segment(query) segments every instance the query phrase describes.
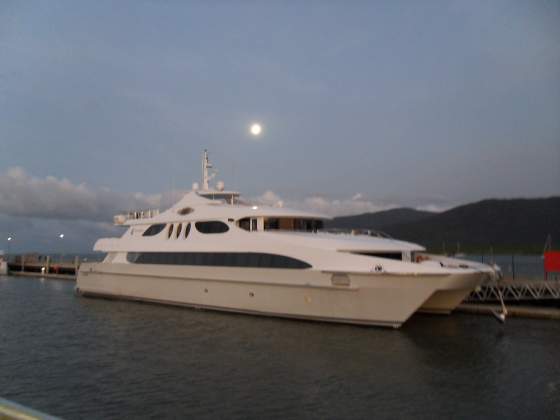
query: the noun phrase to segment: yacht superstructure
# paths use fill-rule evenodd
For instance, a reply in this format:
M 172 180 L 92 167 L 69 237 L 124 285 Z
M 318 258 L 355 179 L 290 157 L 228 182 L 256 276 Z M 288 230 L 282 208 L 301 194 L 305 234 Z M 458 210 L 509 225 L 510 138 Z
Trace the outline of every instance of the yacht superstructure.
M 449 313 L 479 284 L 498 275 L 496 269 L 487 265 L 427 254 L 422 246 L 389 238 L 322 232 L 323 222 L 328 216 L 276 206 L 253 205 L 242 201 L 238 192 L 225 190 L 223 183 L 217 183 L 215 188 L 210 187 L 209 160 L 205 150 L 202 165 L 202 187 L 197 184 L 177 203 L 163 213 L 155 210 L 138 211 L 115 216 L 115 223 L 128 228 L 121 238 L 104 238 L 97 241 L 93 249 L 108 253 L 101 263 L 83 263 L 78 274 L 77 289 L 82 295 L 112 297 L 245 313 L 347 323 L 391 326 L 398 327 L 418 310 Z

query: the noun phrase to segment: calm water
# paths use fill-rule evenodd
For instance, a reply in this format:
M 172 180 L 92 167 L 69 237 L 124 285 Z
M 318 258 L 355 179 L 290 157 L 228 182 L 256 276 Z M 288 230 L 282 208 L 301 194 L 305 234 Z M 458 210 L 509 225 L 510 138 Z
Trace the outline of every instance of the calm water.
M 511 319 L 503 326 L 488 317 L 457 314 L 449 317 L 415 316 L 400 330 L 345 326 L 224 314 L 170 307 L 75 297 L 72 282 L 6 277 L 0 277 L 0 396 L 67 419 L 98 418 L 317 418 L 530 418 L 560 418 L 560 322 Z

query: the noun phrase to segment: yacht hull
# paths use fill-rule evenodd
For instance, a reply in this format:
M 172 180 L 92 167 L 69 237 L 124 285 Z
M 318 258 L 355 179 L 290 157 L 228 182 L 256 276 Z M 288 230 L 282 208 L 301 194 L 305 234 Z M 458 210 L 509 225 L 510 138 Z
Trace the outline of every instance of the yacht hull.
M 440 291 L 435 292 L 420 308 L 419 312 L 445 315 L 449 314 L 460 305 L 463 300 L 467 298 L 476 286 L 463 289 Z
M 120 264 L 116 263 L 86 264 L 81 265 L 78 275 L 77 290 L 81 295 L 117 298 L 261 315 L 345 323 L 399 327 L 437 291 L 445 289 L 446 285 L 470 283 L 475 281 L 468 276 L 400 276 L 372 273 L 337 273 L 306 270 L 178 266 Z

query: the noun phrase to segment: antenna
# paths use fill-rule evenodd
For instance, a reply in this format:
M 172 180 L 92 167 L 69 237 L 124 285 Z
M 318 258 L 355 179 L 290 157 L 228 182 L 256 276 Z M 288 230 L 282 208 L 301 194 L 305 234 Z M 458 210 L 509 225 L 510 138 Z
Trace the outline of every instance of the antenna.
M 202 190 L 207 190 L 209 189 L 208 180 L 208 166 L 209 162 L 207 149 L 204 150 L 204 151 L 202 163 Z
M 209 161 L 207 149 L 204 150 L 204 151 L 202 163 L 202 190 L 205 191 L 209 190 L 209 181 L 213 179 L 216 175 L 216 171 L 214 171 L 210 175 L 208 169 L 213 169 L 213 166 Z

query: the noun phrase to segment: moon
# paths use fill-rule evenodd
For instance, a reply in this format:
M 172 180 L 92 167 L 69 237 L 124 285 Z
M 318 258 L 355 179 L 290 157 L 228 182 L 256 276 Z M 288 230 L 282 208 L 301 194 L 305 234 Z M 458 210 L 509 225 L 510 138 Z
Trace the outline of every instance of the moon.
M 261 134 L 262 130 L 262 126 L 258 123 L 253 123 L 250 127 L 250 133 L 254 136 L 258 136 Z

